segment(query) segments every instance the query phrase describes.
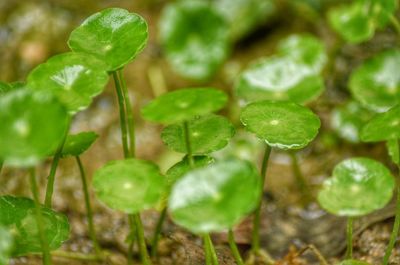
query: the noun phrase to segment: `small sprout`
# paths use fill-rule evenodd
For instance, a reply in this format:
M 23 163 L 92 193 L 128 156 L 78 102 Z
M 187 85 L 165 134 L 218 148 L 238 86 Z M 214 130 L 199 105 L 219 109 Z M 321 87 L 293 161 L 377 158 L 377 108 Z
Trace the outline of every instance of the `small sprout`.
M 172 123 L 176 123 L 191 119 L 196 116 L 200 116 L 217 111 L 224 107 L 228 99 L 227 95 L 222 91 L 211 88 L 197 88 L 193 89 L 182 89 L 167 93 L 153 100 L 141 110 L 142 116 L 146 119 L 150 121 L 168 124 Z
M 189 131 L 189 140 L 191 144 L 191 152 L 194 154 L 207 154 L 223 148 L 227 145 L 229 140 L 233 137 L 235 130 L 229 120 L 222 116 L 211 114 L 199 117 L 198 117 L 188 121 Z M 182 153 L 187 153 L 187 148 L 184 133 L 184 128 L 183 124 L 179 123 L 178 124 L 168 125 L 162 132 L 161 137 L 164 143 L 173 150 Z
M 329 22 L 334 30 L 344 39 L 348 42 L 353 43 L 359 43 L 371 39 L 374 34 L 376 29 L 383 28 L 390 21 L 390 17 L 393 14 L 397 7 L 397 0 L 390 0 L 388 1 L 353 1 L 352 3 L 339 6 L 331 10 L 328 14 Z
M 370 265 L 369 263 L 362 261 L 350 259 L 346 260 L 345 260 L 339 263 L 338 265 Z
M 98 137 L 98 135 L 94 132 L 83 132 L 78 134 L 72 135 L 68 135 L 64 144 L 63 149 L 61 154 L 63 157 L 70 156 L 78 156 L 80 155 L 90 148 L 90 147 Z
M 33 166 L 49 155 L 54 153 L 61 143 L 66 132 L 69 119 L 68 114 L 63 105 L 46 92 L 34 92 L 29 90 L 21 89 L 7 93 L 0 98 L 0 119 L 2 124 L 0 127 L 0 139 L 2 139 L 0 146 L 0 159 L 13 166 Z
M 135 159 L 128 159 L 119 161 L 111 161 L 95 172 L 93 181 L 93 185 L 98 198 L 108 206 L 113 209 L 119 210 L 131 214 L 135 214 L 139 212 L 156 206 L 161 196 L 165 189 L 166 182 L 164 177 L 160 175 L 158 167 L 154 164 L 147 161 Z
M 349 142 L 354 143 L 360 143 L 360 136 L 362 127 L 372 118 L 373 114 L 371 111 L 365 108 L 359 103 L 355 101 L 348 101 L 343 105 L 335 107 L 331 115 L 331 125 L 334 131 L 343 139 Z
M 399 165 L 400 163 L 400 155 L 398 141 L 399 140 L 393 139 L 389 140 L 387 140 L 386 145 L 389 155 L 394 163 L 397 165 Z
M 325 181 L 323 187 L 318 196 L 318 200 L 321 206 L 330 213 L 341 216 L 355 217 L 365 215 L 382 208 L 389 202 L 392 197 L 395 183 L 393 177 L 388 169 L 380 163 L 374 160 L 366 158 L 351 158 L 340 163 L 335 167 L 331 178 Z
M 387 50 L 376 55 L 366 61 L 351 74 L 349 85 L 354 98 L 370 109 L 377 112 L 383 112 L 394 106 L 400 102 L 400 97 L 398 96 L 400 92 L 400 78 L 397 71 L 400 67 L 400 50 L 393 49 L 391 50 Z
M 208 79 L 215 73 L 225 60 L 230 50 L 229 27 L 223 16 L 216 11 L 210 4 L 200 1 L 180 1 L 166 6 L 162 13 L 159 26 L 160 30 L 160 39 L 165 51 L 168 61 L 177 72 L 183 76 L 194 79 L 201 80 Z
M 13 231 L 14 241 L 14 246 L 12 256 L 20 256 L 32 253 L 38 253 L 42 251 L 41 243 L 39 238 L 35 214 L 35 205 L 34 201 L 28 198 L 8 196 L 0 196 L 0 224 Z M 49 243 L 50 250 L 57 250 L 69 237 L 70 228 L 67 217 L 41 205 L 41 212 L 44 223 L 45 234 Z
M 310 34 L 294 34 L 282 40 L 278 45 L 278 54 L 283 56 L 287 56 L 293 58 L 296 62 L 307 66 L 314 71 L 319 74 L 323 69 L 327 61 L 327 56 L 324 45 L 321 40 L 317 38 Z
M 56 95 L 62 103 L 66 105 L 70 113 L 73 114 L 88 107 L 92 101 L 92 98 L 101 93 L 108 81 L 108 75 L 106 71 L 107 67 L 103 62 L 90 54 L 69 52 L 52 57 L 46 62 L 35 68 L 28 76 L 28 86 L 35 90 L 43 90 L 50 91 Z
M 361 137 L 362 141 L 369 142 L 376 142 L 390 140 L 395 140 L 400 138 L 400 104 L 384 113 L 380 113 L 373 117 L 363 128 L 361 133 Z
M 10 231 L 1 225 L 0 226 L 0 264 L 9 264 L 9 262 L 8 261 L 11 255 L 13 250 L 14 242 L 13 237 Z
M 221 231 L 232 227 L 253 210 L 254 210 L 261 195 L 261 179 L 253 165 L 248 162 L 235 159 L 231 159 L 214 163 L 209 166 L 196 169 L 187 173 L 174 185 L 169 201 L 169 207 L 173 220 L 178 224 L 195 233 L 201 234 L 216 231 Z
M 144 48 L 147 42 L 148 36 L 148 28 L 144 19 L 140 16 L 136 14 L 120 8 L 108 8 L 92 15 L 88 18 L 78 27 L 71 33 L 68 42 L 69 47 L 76 52 L 83 52 L 93 54 L 108 64 L 108 71 L 115 71 L 124 66 L 134 59 Z
M 274 14 L 277 8 L 275 2 L 272 0 L 219 0 L 217 1 L 213 1 L 212 3 L 217 11 L 222 15 L 229 24 L 230 36 L 232 40 L 238 40 L 245 36 L 249 34 L 259 26 L 269 21 Z
M 307 108 L 291 102 L 282 102 L 260 101 L 248 105 L 244 108 L 241 114 L 241 122 L 245 125 L 247 130 L 257 135 L 257 137 L 265 141 L 269 146 L 276 147 L 283 149 L 299 149 L 304 147 L 310 143 L 316 136 L 320 127 L 320 118 Z

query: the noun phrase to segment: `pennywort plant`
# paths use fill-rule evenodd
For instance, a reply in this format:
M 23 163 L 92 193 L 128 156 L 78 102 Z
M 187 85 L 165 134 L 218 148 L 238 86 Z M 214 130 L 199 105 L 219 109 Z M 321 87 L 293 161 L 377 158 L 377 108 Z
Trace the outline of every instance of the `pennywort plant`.
M 318 200 L 320 204 L 324 209 L 333 214 L 347 217 L 347 249 L 345 257 L 348 260 L 352 260 L 352 249 L 353 219 L 362 216 L 384 207 L 389 202 L 392 197 L 395 183 L 390 171 L 382 164 L 372 159 L 359 157 L 361 158 L 353 158 L 345 160 L 338 164 L 334 169 L 331 178 L 326 180 L 318 196 Z M 352 261 L 346 261 L 344 264 L 357 264 Z

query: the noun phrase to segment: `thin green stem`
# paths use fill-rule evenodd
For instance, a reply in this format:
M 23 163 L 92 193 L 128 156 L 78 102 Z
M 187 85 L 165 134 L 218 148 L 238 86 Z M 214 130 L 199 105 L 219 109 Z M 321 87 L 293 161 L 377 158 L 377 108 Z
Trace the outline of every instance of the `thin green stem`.
M 213 244 L 211 238 L 209 234 L 207 234 L 206 233 L 205 238 L 208 242 L 209 250 L 209 252 L 211 256 L 212 264 L 215 265 L 219 265 L 218 258 Z
M 122 91 L 125 104 L 127 122 L 128 134 L 129 134 L 130 152 L 131 157 L 135 157 L 135 149 L 136 151 L 135 142 L 135 127 L 133 111 L 132 105 L 130 99 L 129 94 L 123 74 L 123 69 L 118 70 L 118 80 L 120 84 L 120 87 L 122 87 Z
M 400 187 L 398 183 L 397 191 L 396 206 L 396 210 L 395 219 L 389 243 L 386 250 L 385 255 L 383 259 L 383 265 L 387 265 L 389 263 L 389 259 L 396 242 L 397 237 L 398 237 L 400 225 Z
M 90 197 L 89 192 L 86 175 L 82 162 L 79 156 L 75 157 L 79 169 L 82 183 L 83 193 L 84 191 L 84 197 L 87 214 L 87 219 L 88 225 L 89 235 L 92 241 L 94 249 L 97 255 L 101 255 L 101 249 L 96 237 L 96 233 L 94 224 L 93 219 L 93 213 L 90 201 Z
M 347 240 L 347 246 L 346 253 L 345 255 L 346 259 L 352 259 L 353 255 L 353 245 L 352 247 L 353 241 L 353 219 L 352 217 L 348 217 L 347 222 L 346 236 Z
M 295 177 L 296 183 L 302 195 L 302 199 L 303 197 L 307 203 L 311 200 L 311 196 L 309 188 L 307 183 L 301 171 L 299 163 L 297 157 L 296 153 L 293 151 L 289 151 L 289 154 L 291 158 L 292 169 Z
M 137 232 L 136 229 L 135 220 L 134 215 L 130 214 L 128 215 L 128 219 L 130 230 L 129 241 L 128 250 L 128 254 L 127 260 L 128 265 L 132 265 L 133 263 L 133 248 Z
M 0 162 L 0 175 L 4 164 L 4 163 L 1 159 Z
M 125 110 L 125 106 L 122 88 L 121 88 L 117 73 L 115 72 L 112 73 L 116 90 L 118 101 L 119 109 L 120 123 L 121 133 L 121 137 L 123 148 L 124 156 L 125 158 L 130 157 L 130 154 L 128 144 L 127 124 Z
M 187 153 L 188 158 L 190 167 L 193 168 L 194 166 L 194 161 L 192 153 L 191 145 L 190 140 L 190 136 L 189 125 L 187 121 L 185 121 L 183 122 L 184 132 L 184 136 L 186 145 Z
M 207 235 L 204 235 L 203 238 L 203 245 L 205 253 L 205 261 L 206 265 L 213 265 L 213 262 L 210 247 L 210 242 L 207 237 Z
M 234 258 L 237 264 L 238 265 L 244 265 L 244 263 L 239 251 L 239 250 L 235 241 L 234 234 L 232 230 L 233 229 L 229 229 L 228 236 L 229 245 Z
M 67 129 L 63 140 L 61 144 L 58 148 L 53 158 L 53 160 L 51 166 L 50 172 L 47 179 L 47 184 L 44 205 L 49 208 L 53 207 L 52 206 L 52 199 L 54 191 L 54 186 L 56 173 L 60 158 L 61 158 L 62 152 L 68 133 L 69 130 Z
M 390 17 L 390 21 L 392 24 L 398 35 L 400 35 L 400 23 L 398 19 L 397 19 L 395 15 L 391 15 Z
M 46 265 L 50 265 L 52 264 L 49 246 L 46 236 L 44 228 L 44 222 L 41 211 L 41 206 L 39 200 L 39 193 L 36 181 L 35 169 L 31 167 L 30 172 L 30 182 L 32 194 L 34 199 L 35 207 L 35 211 L 36 221 L 38 229 L 41 245 L 43 256 L 43 264 Z
M 87 261 L 101 261 L 105 258 L 103 254 L 102 255 L 94 254 L 86 254 L 82 253 L 70 252 L 59 250 L 55 250 L 57 251 L 52 251 L 51 253 L 53 256 L 65 258 L 69 259 L 73 259 Z
M 158 243 L 162 229 L 163 224 L 166 217 L 167 209 L 167 207 L 165 207 L 160 214 L 155 230 L 152 241 L 151 248 L 151 256 L 153 257 L 157 257 Z
M 141 219 L 139 214 L 135 214 L 134 217 L 135 222 L 137 231 L 137 236 L 140 254 L 143 265 L 150 265 L 152 264 L 148 254 L 147 248 L 144 235 L 144 231 Z
M 252 239 L 252 250 L 254 253 L 258 253 L 260 249 L 260 234 L 259 236 L 260 224 L 261 215 L 262 197 L 264 196 L 260 196 L 260 200 L 259 200 L 257 208 L 254 214 L 253 224 Z M 268 145 L 266 145 L 261 169 L 261 193 L 263 193 L 265 181 L 268 162 L 270 155 L 271 151 L 271 147 Z

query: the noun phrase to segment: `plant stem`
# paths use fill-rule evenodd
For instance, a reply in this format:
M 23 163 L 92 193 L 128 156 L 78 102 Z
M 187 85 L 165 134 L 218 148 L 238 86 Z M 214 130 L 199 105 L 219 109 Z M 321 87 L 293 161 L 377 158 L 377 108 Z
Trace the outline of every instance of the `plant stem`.
M 82 260 L 87 261 L 101 261 L 104 259 L 103 255 L 91 254 L 86 254 L 73 252 L 69 252 L 60 250 L 55 250 L 57 251 L 52 251 L 51 253 L 53 256 L 65 258 L 70 259 Z
M 128 265 L 132 265 L 133 263 L 133 258 L 132 260 L 133 254 L 133 248 L 137 232 L 136 229 L 134 215 L 130 214 L 128 215 L 128 219 L 130 230 L 130 234 L 129 238 L 130 240 L 128 247 L 128 251 L 127 255 Z
M 188 158 L 190 167 L 193 168 L 194 166 L 194 162 L 191 148 L 190 137 L 189 125 L 187 121 L 185 121 L 183 122 L 184 132 L 184 136 L 186 145 L 187 153 Z
M 113 77 L 117 95 L 119 108 L 120 123 L 121 133 L 121 137 L 123 148 L 124 156 L 125 158 L 130 157 L 130 154 L 128 144 L 127 123 L 126 121 L 125 108 L 123 93 L 119 82 L 117 73 L 116 72 L 112 72 Z
M 88 225 L 89 235 L 92 241 L 94 249 L 97 255 L 101 255 L 101 249 L 96 237 L 96 233 L 94 224 L 93 219 L 93 213 L 90 201 L 89 188 L 88 190 L 87 180 L 83 165 L 81 160 L 79 156 L 75 156 L 76 161 L 79 168 L 82 184 L 82 186 L 84 194 L 85 203 L 87 214 L 87 219 Z
M 387 265 L 389 263 L 389 259 L 391 255 L 391 253 L 395 245 L 397 237 L 398 237 L 400 225 L 400 187 L 398 183 L 397 191 L 396 206 L 396 210 L 395 219 L 389 243 L 386 250 L 385 255 L 383 259 L 383 265 Z
M 0 175 L 3 167 L 4 162 L 2 160 L 1 159 L 0 162 Z
M 157 257 L 158 243 L 162 229 L 163 224 L 166 217 L 167 209 L 167 207 L 165 207 L 160 214 L 156 227 L 153 237 L 151 248 L 151 256 L 153 257 Z
M 141 258 L 143 265 L 150 265 L 152 264 L 148 254 L 147 248 L 144 235 L 144 231 L 142 223 L 139 214 L 135 214 L 134 217 L 135 222 L 136 226 L 137 236 L 140 253 Z
M 308 245 L 299 251 L 296 255 L 296 257 L 298 257 L 302 255 L 302 254 L 308 250 L 311 250 L 315 255 L 318 259 L 321 265 L 329 265 L 325 258 L 317 248 L 313 245 Z
M 257 208 L 255 212 L 253 221 L 252 242 L 252 250 L 254 253 L 258 253 L 260 249 L 260 237 L 259 232 L 260 226 L 261 212 L 262 200 L 263 196 L 261 195 L 259 200 Z M 261 169 L 261 194 L 262 194 L 264 190 L 264 187 L 267 168 L 268 162 L 270 155 L 271 151 L 271 147 L 268 145 L 266 145 Z
M 205 253 L 205 261 L 206 265 L 213 265 L 213 263 L 210 248 L 210 242 L 207 237 L 207 234 L 203 236 L 203 245 Z
M 301 192 L 302 196 L 305 200 L 305 202 L 309 202 L 311 199 L 311 194 L 305 179 L 301 171 L 297 157 L 296 153 L 293 151 L 289 151 L 289 154 L 291 158 L 292 168 L 295 177 L 296 183 Z
M 346 259 L 352 259 L 353 253 L 353 245 L 352 247 L 353 241 L 353 217 L 348 217 L 347 222 L 347 229 L 346 233 L 347 241 L 347 248 L 346 253 L 345 255 Z
M 395 15 L 391 15 L 389 19 L 390 19 L 390 21 L 392 24 L 398 35 L 400 35 L 400 23 L 396 17 Z
M 135 157 L 135 149 L 136 151 L 135 142 L 135 126 L 134 119 L 133 110 L 125 80 L 123 76 L 123 69 L 118 70 L 118 80 L 120 84 L 120 87 L 122 87 L 122 91 L 125 104 L 127 123 L 128 132 L 129 136 L 130 149 L 130 153 L 131 157 Z
M 213 244 L 211 238 L 209 234 L 206 234 L 204 239 L 208 241 L 209 253 L 211 257 L 212 263 L 214 265 L 219 265 L 218 258 Z
M 232 230 L 233 229 L 229 229 L 228 235 L 228 239 L 231 251 L 235 260 L 237 264 L 238 265 L 244 265 L 244 263 L 239 251 L 236 243 L 234 238 L 234 234 Z
M 43 256 L 43 264 L 46 265 L 50 265 L 52 264 L 49 246 L 47 240 L 46 235 L 44 229 L 44 222 L 42 216 L 41 210 L 41 206 L 39 200 L 39 193 L 36 181 L 35 169 L 31 167 L 30 172 L 30 182 L 32 194 L 34 199 L 35 207 L 35 211 L 36 221 L 38 229 L 41 245 Z

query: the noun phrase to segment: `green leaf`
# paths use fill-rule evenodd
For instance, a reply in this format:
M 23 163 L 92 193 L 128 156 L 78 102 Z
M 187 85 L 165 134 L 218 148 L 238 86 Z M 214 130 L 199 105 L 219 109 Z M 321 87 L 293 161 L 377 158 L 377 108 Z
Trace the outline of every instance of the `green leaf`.
M 192 154 L 207 154 L 223 148 L 226 146 L 235 133 L 234 127 L 229 120 L 222 116 L 211 114 L 198 117 L 188 121 L 189 137 Z M 170 148 L 175 151 L 183 153 L 187 153 L 187 149 L 184 132 L 184 127 L 181 123 L 167 126 L 161 133 L 161 137 L 164 143 Z
M 339 263 L 339 265 L 370 265 L 369 263 L 362 261 L 356 260 L 350 259 L 352 260 L 345 260 Z
M 274 57 L 264 58 L 251 65 L 248 69 L 241 73 L 236 83 L 234 88 L 236 96 L 247 101 L 270 100 L 289 100 L 301 104 L 309 102 L 318 97 L 324 91 L 324 83 L 322 78 L 315 71 L 317 66 L 311 67 L 300 62 L 292 56 L 272 56 Z
M 395 107 L 384 113 L 380 113 L 375 115 L 362 129 L 361 134 L 361 140 L 367 142 L 376 142 L 389 140 L 393 139 L 394 140 L 400 138 L 400 105 Z
M 372 118 L 373 114 L 371 111 L 363 107 L 362 105 L 355 101 L 348 101 L 343 105 L 335 107 L 331 115 L 331 125 L 333 129 L 340 137 L 349 142 L 354 143 L 360 143 L 360 134 L 363 126 Z
M 396 49 L 387 50 L 376 55 L 364 62 L 362 65 L 352 72 L 350 79 L 349 84 L 353 97 L 371 110 L 378 112 L 383 112 L 387 110 L 400 102 L 400 77 L 397 70 L 400 68 L 400 50 Z
M 400 156 L 399 143 L 397 139 L 391 139 L 386 142 L 386 145 L 389 155 L 394 163 L 397 165 L 400 165 Z
M 10 84 L 5 82 L 0 81 L 0 94 L 8 92 L 12 90 L 12 88 Z
M 353 158 L 342 161 L 334 168 L 332 177 L 324 182 L 323 187 L 318 196 L 318 200 L 321 206 L 330 213 L 341 216 L 362 216 L 384 207 L 389 202 L 392 197 L 395 184 L 394 179 L 389 170 L 382 164 L 374 160 L 366 158 Z
M 217 111 L 224 107 L 228 99 L 227 95 L 222 91 L 211 88 L 193 88 L 191 89 L 182 89 L 164 94 L 150 102 L 149 104 L 142 108 L 141 113 L 144 118 L 150 121 L 168 124 L 172 123 L 176 123 L 189 120 L 196 116 L 200 116 Z
M 145 20 L 140 16 L 136 14 L 120 8 L 108 8 L 92 15 L 88 18 L 78 27 L 72 31 L 68 41 L 68 45 L 73 51 L 93 54 L 104 61 L 108 63 L 108 71 L 114 71 L 124 66 L 134 59 L 144 48 L 147 42 L 148 36 L 148 28 Z
M 188 158 L 186 155 L 183 160 L 177 163 L 170 168 L 166 173 L 166 179 L 169 187 L 172 187 L 174 183 L 180 179 L 180 178 L 191 170 L 191 167 L 189 163 Z M 197 168 L 205 166 L 211 164 L 215 162 L 214 158 L 207 156 L 193 156 L 194 168 Z
M 271 0 L 218 0 L 214 1 L 211 1 L 217 11 L 222 15 L 229 24 L 230 36 L 232 40 L 237 40 L 249 34 L 259 26 L 267 22 L 275 13 L 277 8 L 275 2 Z
M 98 135 L 94 132 L 81 132 L 81 133 L 73 135 L 68 135 L 66 139 L 65 143 L 63 147 L 62 154 L 63 157 L 68 156 L 78 156 L 85 152 L 94 142 L 98 137 Z
M 30 90 L 20 89 L 7 93 L 0 97 L 0 118 L 1 122 L 0 131 L 0 160 L 4 160 L 6 164 L 14 166 L 33 166 L 49 155 L 53 154 L 61 143 L 68 128 L 69 118 L 68 114 L 64 106 L 55 99 L 49 93 L 41 92 L 35 92 Z
M 320 127 L 320 118 L 307 108 L 291 102 L 282 102 L 260 101 L 248 105 L 242 110 L 241 119 L 247 130 L 257 135 L 258 138 L 265 140 L 268 145 L 283 149 L 299 149 L 304 147 L 310 143 L 316 136 Z
M 0 225 L 0 264 L 9 264 L 9 262 L 8 261 L 11 255 L 13 249 L 14 243 L 14 241 L 12 235 L 10 231 L 4 227 Z
M 0 224 L 6 227 L 11 231 L 14 238 L 15 246 L 13 250 L 12 256 L 20 256 L 32 253 L 38 253 L 42 251 L 35 215 L 35 205 L 33 200 L 24 197 L 2 196 L 0 199 Z M 44 223 L 45 233 L 50 250 L 57 250 L 69 237 L 70 228 L 67 217 L 41 205 L 41 212 Z
M 101 201 L 111 208 L 132 214 L 156 206 L 166 186 L 166 181 L 164 177 L 160 175 L 158 166 L 148 161 L 133 159 L 128 159 L 119 161 L 111 161 L 95 172 L 93 183 L 96 194 Z
M 229 32 L 229 28 L 224 18 L 209 4 L 203 1 L 181 1 L 167 5 L 163 11 L 160 20 L 159 26 L 161 43 L 165 51 L 167 59 L 175 71 L 185 77 L 201 80 L 210 78 L 218 69 L 227 57 L 230 49 Z
M 323 69 L 327 61 L 327 56 L 324 45 L 321 40 L 317 38 L 310 34 L 305 33 L 303 34 L 294 34 L 282 40 L 278 45 L 278 53 L 283 56 L 287 56 L 293 58 L 296 62 L 300 64 L 305 65 L 314 70 L 314 72 L 319 74 Z
M 186 174 L 174 185 L 169 201 L 169 207 L 173 221 L 195 233 L 199 233 L 218 232 L 232 227 L 253 210 L 254 210 L 261 195 L 261 179 L 256 169 L 251 163 L 235 159 L 216 162 L 206 167 L 202 167 L 194 170 Z
M 70 113 L 73 114 L 88 107 L 92 101 L 92 98 L 101 93 L 108 81 L 108 75 L 106 71 L 107 67 L 102 61 L 91 55 L 83 53 L 76 53 L 70 52 L 68 53 L 60 54 L 50 58 L 47 62 L 41 64 L 32 71 L 28 77 L 28 85 L 31 89 L 50 91 L 56 95 L 62 103 L 66 105 Z

